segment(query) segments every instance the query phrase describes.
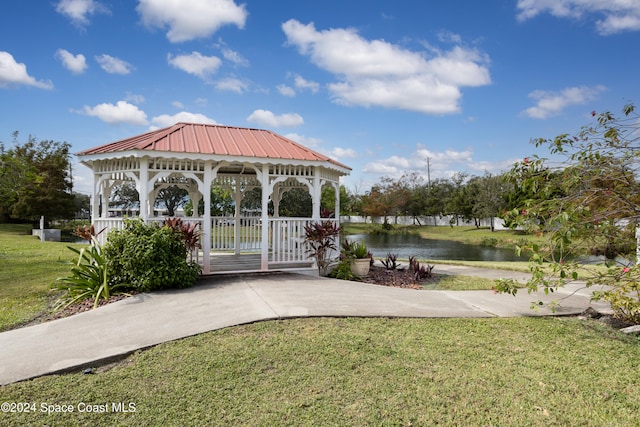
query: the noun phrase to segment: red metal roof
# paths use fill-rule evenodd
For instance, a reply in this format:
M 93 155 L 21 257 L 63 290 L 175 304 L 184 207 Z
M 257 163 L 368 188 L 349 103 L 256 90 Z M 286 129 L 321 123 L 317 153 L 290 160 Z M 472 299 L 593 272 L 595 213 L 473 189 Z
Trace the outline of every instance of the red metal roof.
M 104 154 L 135 150 L 193 153 L 209 155 L 217 155 L 284 159 L 329 162 L 346 169 L 350 168 L 287 138 L 267 130 L 233 127 L 220 125 L 185 123 L 178 123 L 172 126 L 93 148 L 77 153 L 79 156 L 97 154 Z

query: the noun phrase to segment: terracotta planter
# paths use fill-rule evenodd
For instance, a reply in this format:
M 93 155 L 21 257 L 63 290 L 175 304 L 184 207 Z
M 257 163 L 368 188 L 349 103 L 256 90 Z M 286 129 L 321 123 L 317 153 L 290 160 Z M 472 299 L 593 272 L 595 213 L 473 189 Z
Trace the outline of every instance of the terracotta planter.
M 351 270 L 354 275 L 358 277 L 364 277 L 368 274 L 370 267 L 370 258 L 363 258 L 361 259 L 354 259 L 351 265 Z

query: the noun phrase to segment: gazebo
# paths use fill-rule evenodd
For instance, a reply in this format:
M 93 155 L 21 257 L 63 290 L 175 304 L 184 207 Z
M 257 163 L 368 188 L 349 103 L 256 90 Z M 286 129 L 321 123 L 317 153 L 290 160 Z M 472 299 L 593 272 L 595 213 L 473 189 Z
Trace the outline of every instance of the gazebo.
M 107 228 L 99 237 L 104 240 L 109 230 L 123 228 L 123 218 L 111 216 L 108 207 L 111 192 L 117 184 L 128 183 L 134 185 L 139 195 L 139 215 L 145 222 L 164 221 L 164 217 L 156 216 L 154 208 L 156 196 L 161 189 L 173 186 L 185 189 L 194 207 L 192 216 L 182 220 L 198 223 L 202 232 L 201 249 L 195 255 L 205 275 L 224 270 L 241 271 L 312 267 L 303 243 L 304 227 L 308 223 L 321 220 L 320 192 L 324 186 L 334 187 L 336 212 L 332 221 L 339 221 L 339 178 L 350 173 L 349 167 L 289 139 L 267 130 L 194 123 L 178 123 L 174 125 L 76 153 L 80 162 L 90 168 L 93 174 L 92 222 L 97 230 Z M 312 198 L 312 214 L 310 218 L 279 217 L 279 203 L 283 194 L 294 188 L 306 189 Z M 211 189 L 217 186 L 229 190 L 235 205 L 234 216 L 221 217 L 211 215 Z M 260 214 L 243 212 L 240 207 L 245 193 L 254 188 L 261 188 L 261 203 Z M 204 213 L 199 216 L 197 207 L 201 199 L 204 203 Z M 272 215 L 269 214 L 269 202 L 272 202 Z

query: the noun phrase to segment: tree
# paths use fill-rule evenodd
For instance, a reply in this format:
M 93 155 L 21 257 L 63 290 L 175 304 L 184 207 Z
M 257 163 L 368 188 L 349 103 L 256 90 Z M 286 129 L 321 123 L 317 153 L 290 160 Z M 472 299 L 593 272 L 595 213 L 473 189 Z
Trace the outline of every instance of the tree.
M 472 209 L 473 214 L 477 218 L 490 218 L 490 230 L 495 232 L 495 217 L 499 216 L 505 208 L 506 204 L 504 196 L 507 193 L 506 188 L 506 183 L 503 177 L 493 175 L 487 172 L 481 177 L 477 177 L 473 179 L 475 186 L 475 202 Z
M 131 209 L 133 207 L 139 204 L 139 195 L 137 190 L 134 184 L 129 182 L 125 182 L 115 186 L 112 191 L 108 203 L 110 206 L 119 208 L 125 210 Z
M 160 200 L 165 207 L 166 207 L 168 216 L 175 216 L 175 210 L 181 207 L 185 204 L 188 194 L 186 189 L 180 188 L 176 186 L 170 186 L 159 190 L 156 199 L 156 205 Z
M 450 180 L 453 187 L 451 194 L 446 203 L 446 210 L 451 216 L 452 214 L 451 225 L 458 225 L 460 217 L 464 220 L 471 220 L 473 217 L 473 207 L 475 194 L 470 190 L 470 186 L 468 184 L 468 175 L 463 172 L 457 172 Z
M 38 142 L 30 135 L 26 143 L 20 144 L 17 140 L 19 135 L 17 131 L 13 134 L 12 148 L 6 149 L 4 144 L 0 143 L 0 217 L 26 221 L 33 221 L 44 215 L 47 220 L 64 219 L 74 218 L 75 210 L 75 201 L 72 192 L 72 180 L 70 156 L 70 143 L 44 140 Z
M 441 178 L 439 179 L 433 180 L 427 190 L 426 197 L 426 209 L 424 213 L 429 216 L 433 217 L 435 226 L 436 224 L 436 217 L 448 214 L 446 208 L 447 204 L 447 200 L 450 199 L 453 189 L 452 184 L 447 179 Z
M 283 217 L 311 217 L 312 211 L 312 198 L 307 188 L 303 188 L 297 187 L 298 188 L 293 188 L 283 193 L 279 206 L 279 215 Z
M 89 219 L 91 214 L 90 196 L 85 194 L 75 192 L 73 193 L 74 199 L 75 209 L 75 219 Z
M 583 127 L 576 135 L 562 134 L 551 140 L 542 138 L 534 140 L 535 146 L 546 146 L 554 157 L 561 160 L 559 167 L 551 167 L 548 159 L 536 157 L 525 159 L 514 166 L 509 174 L 512 180 L 518 182 L 532 197 L 513 212 L 517 222 L 531 232 L 547 238 L 547 245 L 530 245 L 525 248 L 532 252 L 531 265 L 532 277 L 527 284 L 529 290 L 550 292 L 574 280 L 584 281 L 587 286 L 599 285 L 608 286 L 594 293 L 594 298 L 608 301 L 617 315 L 640 324 L 640 269 L 637 264 L 638 258 L 634 252 L 636 245 L 636 233 L 640 219 L 640 183 L 637 178 L 640 170 L 640 115 L 635 113 L 633 104 L 623 108 L 623 118 L 607 112 L 600 114 L 592 113 L 596 123 Z M 603 255 L 600 268 L 579 263 L 585 255 Z M 514 283 L 502 280 L 498 285 L 497 290 L 514 294 L 518 291 Z
M 416 172 L 405 174 L 399 179 L 403 183 L 402 188 L 405 190 L 402 196 L 406 198 L 404 202 L 404 214 L 412 216 L 415 224 L 416 222 L 421 225 L 418 217 L 423 214 L 426 208 L 426 201 L 424 196 L 426 192 L 426 188 L 423 177 Z

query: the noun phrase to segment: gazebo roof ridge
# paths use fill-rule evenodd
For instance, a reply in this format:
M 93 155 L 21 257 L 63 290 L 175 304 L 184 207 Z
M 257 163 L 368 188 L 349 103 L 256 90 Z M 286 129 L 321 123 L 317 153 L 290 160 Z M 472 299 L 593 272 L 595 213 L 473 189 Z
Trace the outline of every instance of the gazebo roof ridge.
M 349 167 L 288 138 L 269 130 L 225 125 L 182 122 L 178 122 L 172 126 L 147 132 L 142 134 L 89 149 L 77 153 L 78 157 L 132 151 L 150 151 L 191 153 L 207 155 L 239 156 L 243 157 L 289 159 L 294 160 L 328 162 L 350 171 Z

